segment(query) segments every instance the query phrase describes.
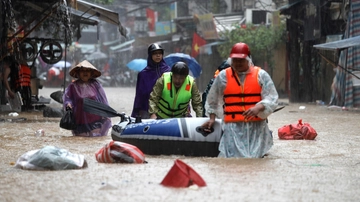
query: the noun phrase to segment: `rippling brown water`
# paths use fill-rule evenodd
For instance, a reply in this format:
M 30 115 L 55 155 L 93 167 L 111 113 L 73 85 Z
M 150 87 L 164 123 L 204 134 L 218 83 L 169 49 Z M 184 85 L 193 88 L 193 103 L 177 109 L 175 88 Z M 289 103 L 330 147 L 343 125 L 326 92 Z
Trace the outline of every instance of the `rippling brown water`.
M 94 153 L 111 140 L 111 136 L 96 138 L 73 137 L 70 132 L 59 128 L 59 118 L 47 118 L 42 116 L 42 112 L 38 111 L 20 113 L 18 117 L 25 117 L 27 121 L 11 122 L 0 122 L 0 201 L 112 201 L 294 201 L 359 201 L 360 197 L 357 193 L 360 186 L 360 128 L 357 118 L 360 113 L 352 111 L 344 111 L 311 104 L 291 104 L 282 110 L 271 115 L 269 119 L 269 126 L 274 132 L 274 145 L 267 157 L 263 159 L 241 159 L 197 158 L 178 156 L 146 156 L 147 164 L 106 164 L 98 163 L 95 159 Z M 79 170 L 53 171 L 31 171 L 14 168 L 14 164 L 20 155 L 30 150 L 39 149 L 47 145 L 52 145 L 66 149 L 73 153 L 83 154 L 88 164 L 87 168 Z M 173 165 L 175 159 L 180 159 L 193 168 L 206 182 L 208 186 L 201 188 L 166 188 L 159 184 Z M 284 141 L 277 138 L 277 129 L 281 126 L 296 122 L 301 118 L 312 125 L 318 133 L 316 140 Z M 111 105 L 116 111 L 130 114 L 134 95 L 134 88 L 105 88 Z M 50 94 L 57 89 L 41 89 L 40 94 L 48 98 Z M 35 131 L 39 129 L 45 130 L 45 136 L 35 136 Z M 2 112 L 0 118 L 9 119 L 8 112 Z M 51 102 L 50 106 L 61 107 L 58 103 Z M 298 106 L 305 106 L 305 110 L 300 110 Z M 112 118 L 113 122 L 117 122 L 119 118 Z

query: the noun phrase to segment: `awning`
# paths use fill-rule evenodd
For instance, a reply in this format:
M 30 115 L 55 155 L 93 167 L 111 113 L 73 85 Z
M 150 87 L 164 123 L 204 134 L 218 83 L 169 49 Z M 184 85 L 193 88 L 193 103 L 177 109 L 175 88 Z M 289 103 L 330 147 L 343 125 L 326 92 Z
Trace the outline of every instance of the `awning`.
M 96 25 L 98 24 L 98 20 L 97 20 L 93 17 L 88 14 L 83 14 L 85 13 L 76 10 L 72 8 L 69 8 L 70 13 L 76 18 L 77 18 L 80 23 L 83 24 L 92 25 Z M 26 1 L 25 0 L 24 5 L 29 7 L 37 11 L 42 12 L 46 9 L 46 8 L 40 5 L 38 5 L 28 1 Z M 55 1 L 54 4 L 56 3 Z
M 124 47 L 130 45 L 135 42 L 135 39 L 128 41 L 115 46 L 111 46 L 110 49 L 110 50 L 115 51 Z
M 79 23 L 82 24 L 92 25 L 94 26 L 99 24 L 99 20 L 97 19 L 96 19 L 88 14 L 85 14 L 80 11 L 76 10 L 72 8 L 69 8 L 70 13 L 75 16 L 74 17 L 74 18 L 78 18 Z
M 138 47 L 140 46 L 144 46 L 148 47 L 148 45 L 157 41 L 172 41 L 172 38 L 173 34 L 170 34 L 166 35 L 162 35 L 151 37 L 142 37 L 136 38 L 136 40 L 134 46 Z
M 126 29 L 122 26 L 120 21 L 119 18 L 119 14 L 115 12 L 105 8 L 99 6 L 94 4 L 92 4 L 82 0 L 78 0 L 74 2 L 76 2 L 75 9 L 91 15 L 96 17 L 103 21 L 113 24 L 117 25 L 119 27 L 119 31 L 125 38 L 126 36 Z
M 227 30 L 231 30 L 235 29 L 234 25 L 240 25 L 245 22 L 246 19 L 245 19 L 243 15 L 235 14 L 214 14 L 213 17 L 217 32 L 222 32 Z M 174 20 L 179 27 L 179 25 L 181 26 L 185 29 L 189 30 L 194 29 L 192 30 L 196 31 L 196 25 L 192 16 L 188 16 L 184 17 L 179 17 L 175 19 Z
M 118 53 L 128 51 L 133 49 L 133 46 L 130 46 L 130 47 L 116 50 L 115 52 Z
M 360 36 L 356 36 L 356 37 L 349 38 L 332 42 L 315 45 L 313 47 L 318 49 L 329 50 L 340 50 L 355 46 L 360 46 Z
M 297 0 L 297 1 L 290 3 L 279 8 L 276 10 L 280 11 L 281 14 L 282 12 L 287 10 L 303 1 L 305 0 Z
M 239 25 L 240 26 L 246 20 L 243 15 L 214 15 L 214 20 L 218 34 L 220 32 L 229 31 L 235 29 L 235 25 Z
M 118 39 L 113 41 L 109 41 L 103 42 L 104 47 L 105 46 L 110 46 L 121 42 L 121 39 Z

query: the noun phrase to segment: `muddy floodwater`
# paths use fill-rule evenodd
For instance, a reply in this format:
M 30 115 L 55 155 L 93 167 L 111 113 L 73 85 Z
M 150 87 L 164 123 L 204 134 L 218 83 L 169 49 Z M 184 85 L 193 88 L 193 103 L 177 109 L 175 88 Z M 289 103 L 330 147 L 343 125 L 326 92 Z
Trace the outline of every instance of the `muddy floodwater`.
M 236 159 L 208 158 L 177 156 L 154 156 L 146 155 L 147 164 L 106 164 L 97 162 L 94 153 L 111 140 L 111 135 L 104 137 L 95 138 L 73 137 L 69 131 L 59 128 L 59 118 L 51 118 L 43 117 L 41 111 L 32 111 L 20 114 L 15 118 L 24 117 L 25 121 L 15 121 L 14 117 L 8 116 L 8 112 L 1 112 L 0 118 L 6 120 L 0 123 L 0 202 L 7 201 L 32 201 L 41 202 L 54 201 L 58 202 L 73 201 L 177 201 L 284 201 L 359 201 L 360 175 L 360 114 L 358 110 L 343 110 L 339 108 L 330 108 L 324 105 L 297 103 L 289 103 L 285 108 L 269 116 L 269 128 L 273 130 L 274 144 L 268 155 L 262 159 Z M 23 154 L 28 151 L 41 148 L 50 145 L 66 149 L 73 153 L 83 154 L 88 164 L 87 168 L 76 170 L 50 171 L 33 171 L 14 168 L 15 161 Z M 208 186 L 200 188 L 169 188 L 159 185 L 173 165 L 175 159 L 180 159 L 194 169 L 205 181 Z M 281 126 L 297 122 L 299 118 L 311 124 L 319 134 L 315 140 L 279 140 L 277 131 Z M 131 114 L 135 88 L 105 88 L 110 104 L 116 111 Z M 50 93 L 61 89 L 51 88 L 40 89 L 40 95 L 50 98 Z M 46 132 L 44 136 L 34 136 L 37 129 L 42 129 Z M 52 101 L 49 106 L 61 108 L 60 104 Z M 117 122 L 120 118 L 112 118 L 113 123 Z M 288 103 L 287 99 L 280 101 Z

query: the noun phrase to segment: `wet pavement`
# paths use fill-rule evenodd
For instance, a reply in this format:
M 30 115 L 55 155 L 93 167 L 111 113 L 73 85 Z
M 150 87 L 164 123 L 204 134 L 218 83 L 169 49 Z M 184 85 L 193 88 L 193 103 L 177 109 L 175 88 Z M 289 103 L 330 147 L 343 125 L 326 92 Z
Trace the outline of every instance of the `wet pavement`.
M 25 117 L 26 121 L 17 121 L 4 112 L 0 113 L 0 119 L 5 119 L 0 124 L 0 202 L 5 201 L 123 201 L 303 201 L 359 201 L 360 173 L 360 125 L 357 119 L 360 114 L 358 110 L 346 110 L 336 107 L 330 108 L 324 105 L 297 103 L 289 103 L 285 108 L 275 113 L 269 117 L 269 126 L 274 136 L 274 145 L 267 156 L 262 159 L 236 159 L 208 158 L 177 156 L 152 156 L 146 155 L 147 164 L 108 164 L 98 163 L 95 158 L 95 152 L 111 140 L 111 134 L 105 137 L 93 138 L 73 137 L 69 131 L 59 128 L 59 118 L 53 118 L 43 117 L 41 111 L 33 111 L 19 114 L 16 118 Z M 88 168 L 77 170 L 53 171 L 31 171 L 14 168 L 14 164 L 21 155 L 28 151 L 41 148 L 47 145 L 51 145 L 66 149 L 73 153 L 83 154 L 88 164 Z M 207 183 L 207 187 L 175 188 L 163 187 L 160 183 L 174 164 L 175 159 L 180 159 L 194 169 Z M 315 140 L 278 140 L 277 129 L 284 125 L 296 123 L 300 119 L 311 124 L 318 134 Z M 135 88 L 105 88 L 110 104 L 116 111 L 130 114 L 134 95 Z M 49 97 L 50 93 L 60 89 L 46 88 L 39 91 L 42 96 Z M 45 136 L 35 136 L 35 131 L 42 128 L 45 132 Z M 52 101 L 50 106 L 61 108 L 60 104 Z M 111 121 L 116 122 L 120 119 L 114 117 Z M 280 100 L 286 104 L 288 100 Z

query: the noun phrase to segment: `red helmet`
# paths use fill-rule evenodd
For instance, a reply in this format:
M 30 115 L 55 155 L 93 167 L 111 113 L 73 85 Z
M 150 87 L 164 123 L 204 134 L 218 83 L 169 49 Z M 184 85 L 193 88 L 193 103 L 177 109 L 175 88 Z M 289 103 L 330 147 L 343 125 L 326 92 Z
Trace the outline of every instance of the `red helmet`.
M 243 43 L 239 42 L 241 43 L 236 43 L 232 48 L 230 55 L 230 58 L 246 58 L 249 54 L 250 56 L 250 51 L 248 45 L 244 43 Z

